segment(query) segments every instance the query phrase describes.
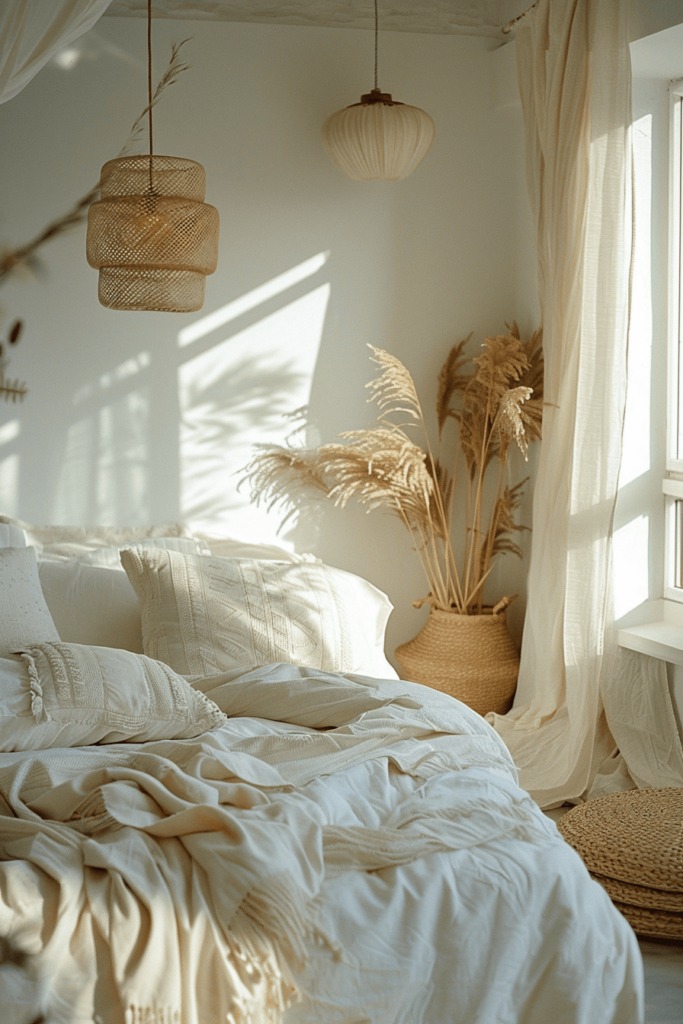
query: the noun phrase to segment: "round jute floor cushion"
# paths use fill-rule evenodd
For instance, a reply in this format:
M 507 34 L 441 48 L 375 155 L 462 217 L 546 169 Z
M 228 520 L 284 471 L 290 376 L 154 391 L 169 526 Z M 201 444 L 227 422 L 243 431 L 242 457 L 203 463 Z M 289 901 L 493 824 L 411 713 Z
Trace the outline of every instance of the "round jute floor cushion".
M 636 885 L 683 893 L 683 788 L 635 790 L 608 795 L 575 807 L 560 820 L 559 828 L 566 841 L 577 850 L 591 872 Z
M 579 853 L 594 879 L 602 885 L 637 933 L 646 936 L 668 938 L 683 938 L 683 787 L 629 791 L 610 795 L 575 807 L 562 818 L 558 827 L 565 840 Z
M 636 907 L 613 900 L 614 906 L 619 910 L 629 923 L 636 934 L 645 938 L 674 939 L 683 939 L 683 914 L 671 913 L 660 910 L 648 910 L 644 908 Z
M 683 893 L 679 893 L 626 883 L 601 875 L 591 872 L 591 877 L 602 885 L 614 900 L 627 903 L 635 907 L 639 907 L 651 910 L 656 909 L 671 911 L 683 914 Z

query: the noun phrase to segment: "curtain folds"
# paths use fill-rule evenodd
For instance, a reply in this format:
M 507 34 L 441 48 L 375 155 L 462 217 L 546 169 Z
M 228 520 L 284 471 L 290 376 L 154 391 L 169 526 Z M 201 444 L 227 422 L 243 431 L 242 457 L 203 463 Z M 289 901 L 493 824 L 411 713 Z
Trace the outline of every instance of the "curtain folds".
M 111 0 L 4 0 L 0 6 L 0 103 L 5 102 L 22 90 L 55 53 L 92 27 L 108 6 Z
M 625 398 L 630 286 L 632 202 L 630 129 L 631 87 L 627 4 L 608 0 L 542 0 L 520 24 L 517 39 L 519 80 L 525 121 L 528 181 L 537 228 L 539 297 L 543 324 L 546 374 L 543 437 L 534 501 L 529 590 L 518 689 L 513 709 L 506 717 L 488 716 L 511 750 L 520 772 L 522 784 L 544 808 L 581 797 L 615 748 L 601 704 L 601 680 L 612 664 L 611 533 L 618 483 Z

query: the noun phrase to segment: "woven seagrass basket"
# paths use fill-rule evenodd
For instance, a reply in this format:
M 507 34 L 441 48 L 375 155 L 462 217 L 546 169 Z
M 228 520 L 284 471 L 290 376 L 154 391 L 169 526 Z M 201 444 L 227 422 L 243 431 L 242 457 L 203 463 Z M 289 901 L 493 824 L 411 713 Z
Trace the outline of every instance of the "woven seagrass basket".
M 575 807 L 562 818 L 558 827 L 564 838 L 579 853 L 594 879 L 600 883 L 637 933 L 645 937 L 683 939 L 683 788 L 660 788 L 628 791 L 609 795 Z
M 503 714 L 509 710 L 515 691 L 519 667 L 519 653 L 508 629 L 504 610 L 494 614 L 490 608 L 479 615 L 463 615 L 432 608 L 425 624 L 416 637 L 396 649 L 396 656 L 402 666 L 404 678 L 441 690 L 462 701 L 483 716 L 490 711 Z

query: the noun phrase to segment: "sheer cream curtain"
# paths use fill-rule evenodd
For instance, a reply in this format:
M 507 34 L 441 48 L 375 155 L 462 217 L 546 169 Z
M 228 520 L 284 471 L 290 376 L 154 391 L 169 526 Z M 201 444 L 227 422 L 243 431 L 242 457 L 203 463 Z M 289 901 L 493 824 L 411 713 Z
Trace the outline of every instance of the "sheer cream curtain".
M 518 689 L 513 709 L 506 717 L 488 716 L 509 747 L 520 770 L 522 784 L 544 808 L 581 797 L 616 746 L 607 727 L 601 700 L 601 679 L 612 667 L 611 537 L 618 482 L 625 397 L 631 251 L 631 90 L 627 3 L 616 0 L 540 0 L 517 30 L 518 72 L 525 122 L 528 179 L 537 228 L 539 294 L 544 332 L 546 374 L 543 437 L 534 501 L 529 593 Z
M 99 18 L 112 0 L 3 0 L 0 4 L 0 103 L 5 102 L 21 91 L 54 54 L 89 29 Z

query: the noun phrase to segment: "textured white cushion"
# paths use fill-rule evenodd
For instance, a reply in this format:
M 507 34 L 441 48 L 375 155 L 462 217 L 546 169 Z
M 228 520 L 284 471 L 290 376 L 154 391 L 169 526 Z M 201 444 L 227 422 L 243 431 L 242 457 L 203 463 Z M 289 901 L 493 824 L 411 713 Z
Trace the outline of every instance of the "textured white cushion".
M 121 561 L 141 601 L 144 654 L 164 662 L 184 676 L 202 676 L 245 666 L 286 662 L 333 672 L 351 672 L 384 678 L 398 678 L 383 653 L 384 632 L 392 606 L 386 596 L 362 578 L 320 563 L 285 563 L 195 555 L 139 548 L 121 551 Z
M 44 561 L 39 563 L 38 570 L 42 591 L 60 638 L 66 642 L 124 649 L 139 654 L 143 653 L 140 604 L 134 590 L 122 569 L 104 568 L 83 564 L 75 560 L 63 561 Z
M 0 659 L 0 748 L 2 752 L 104 743 L 193 737 L 221 725 L 227 719 L 214 703 L 165 666 L 139 655 L 103 648 L 57 643 L 34 644 L 18 656 Z
M 20 647 L 45 641 L 59 641 L 60 638 L 45 601 L 40 584 L 35 551 L 32 547 L 0 548 L 0 658 L 14 652 Z

